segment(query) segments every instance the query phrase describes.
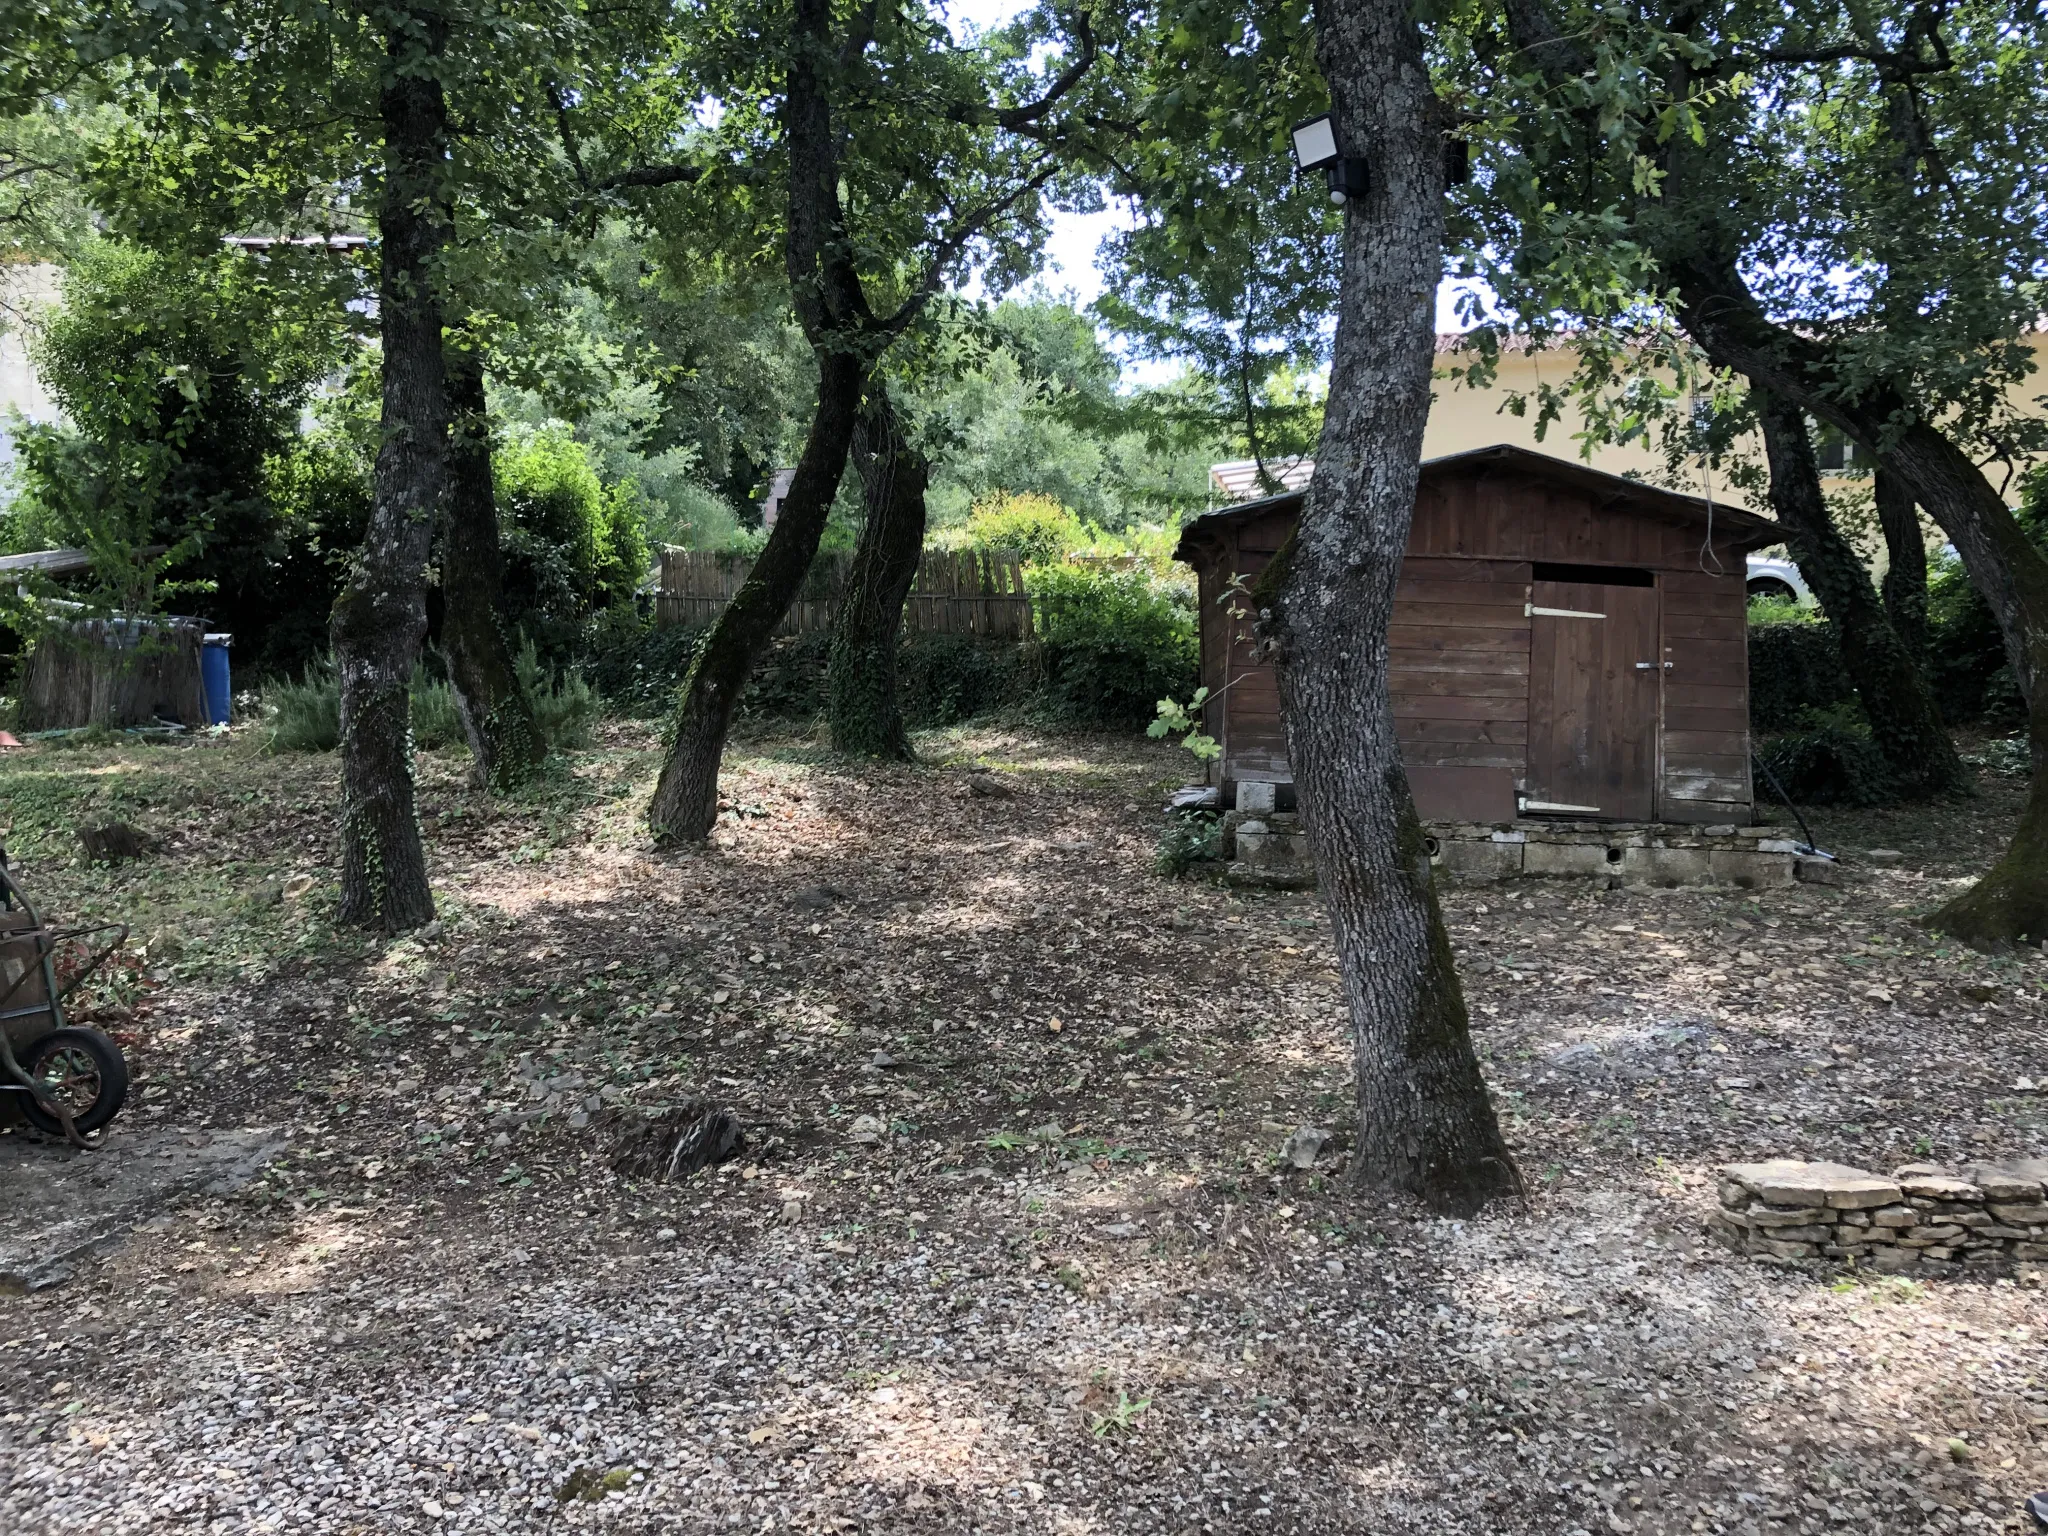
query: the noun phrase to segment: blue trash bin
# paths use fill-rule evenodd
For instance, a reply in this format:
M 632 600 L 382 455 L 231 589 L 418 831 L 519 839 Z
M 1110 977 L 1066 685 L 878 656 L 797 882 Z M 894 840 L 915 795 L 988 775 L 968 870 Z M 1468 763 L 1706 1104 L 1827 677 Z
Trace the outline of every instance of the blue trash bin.
M 232 699 L 229 654 L 232 636 L 226 633 L 210 633 L 203 636 L 200 662 L 208 720 L 213 726 L 226 726 L 230 720 Z

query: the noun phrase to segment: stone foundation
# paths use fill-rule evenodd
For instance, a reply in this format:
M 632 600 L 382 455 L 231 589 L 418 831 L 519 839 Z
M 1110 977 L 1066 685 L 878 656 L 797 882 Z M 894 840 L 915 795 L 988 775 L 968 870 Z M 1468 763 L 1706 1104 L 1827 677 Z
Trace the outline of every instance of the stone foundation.
M 1225 876 L 1232 884 L 1287 889 L 1309 889 L 1315 885 L 1315 867 L 1297 814 L 1292 812 L 1235 810 L 1225 813 L 1223 819 L 1223 853 L 1229 862 Z
M 1977 1163 L 1952 1172 L 1932 1164 L 1909 1164 L 1884 1177 L 1836 1163 L 1781 1160 L 1720 1167 L 1720 1206 L 1705 1221 L 1707 1233 L 1738 1253 L 1769 1259 L 1831 1263 L 1883 1273 L 1934 1276 L 1999 1267 L 2048 1265 L 2048 1203 L 2044 1203 L 2048 1158 L 1999 1163 Z
M 1605 880 L 1611 885 L 1693 886 L 1728 885 L 1749 888 L 1785 885 L 1799 879 L 1832 884 L 1832 861 L 1800 857 L 1797 844 L 1776 828 L 1725 826 L 1702 827 L 1655 823 L 1559 822 L 1523 820 L 1508 824 L 1430 823 L 1427 829 L 1434 842 L 1432 862 L 1447 879 L 1468 882 L 1486 882 L 1522 876 L 1554 876 Z
M 1836 866 L 1829 860 L 1800 856 L 1797 844 L 1776 828 L 1724 826 L 1698 827 L 1651 823 L 1553 822 L 1527 820 L 1506 824 L 1428 823 L 1433 865 L 1442 877 L 1457 882 L 1489 882 L 1525 876 L 1549 876 L 1601 880 L 1610 885 L 1770 887 L 1801 881 L 1834 884 Z M 1309 889 L 1315 882 L 1315 868 L 1297 814 L 1267 809 L 1236 809 L 1223 814 L 1223 852 L 1233 884 Z

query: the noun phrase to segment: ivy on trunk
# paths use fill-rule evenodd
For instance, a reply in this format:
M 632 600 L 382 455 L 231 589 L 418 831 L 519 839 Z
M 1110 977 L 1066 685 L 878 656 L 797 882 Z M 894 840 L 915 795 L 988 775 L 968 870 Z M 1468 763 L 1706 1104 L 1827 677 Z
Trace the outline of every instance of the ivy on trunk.
M 1834 627 L 1841 657 L 1898 793 L 1909 798 L 1927 798 L 1957 791 L 1965 783 L 1965 771 L 1941 720 L 1932 691 L 1922 671 L 1891 624 L 1861 558 L 1833 522 L 1824 496 L 1803 410 L 1767 393 L 1758 401 L 1770 471 L 1770 503 L 1789 535 L 1794 557 Z
M 884 382 L 873 380 L 854 438 L 853 459 L 862 485 L 867 516 L 840 603 L 828 666 L 828 706 L 835 747 L 842 752 L 881 759 L 908 760 L 912 752 L 901 709 L 897 679 L 898 644 L 905 603 L 917 575 L 927 520 L 926 497 L 931 469 L 925 457 L 908 442 Z
M 380 206 L 379 314 L 383 347 L 381 442 L 375 465 L 373 506 L 365 538 L 334 606 L 331 627 L 340 691 L 341 813 L 341 917 L 344 922 L 394 933 L 421 926 L 435 915 L 416 816 L 408 688 L 426 631 L 426 573 L 444 480 L 449 417 L 442 344 L 442 310 L 435 284 L 450 221 L 444 166 L 448 148 L 447 106 L 436 69 L 447 41 L 447 20 L 436 11 L 395 12 L 387 28 L 387 74 L 378 103 L 385 134 L 384 182 Z
M 1928 653 L 1928 579 L 1926 547 L 1918 506 L 1911 491 L 1894 472 L 1880 468 L 1874 478 L 1875 507 L 1887 551 L 1887 567 L 1882 583 L 1883 602 L 1891 624 L 1917 665 L 1925 667 Z
M 483 357 L 478 347 L 450 342 L 445 359 L 453 426 L 448 455 L 448 486 L 442 502 L 440 577 L 443 602 L 441 645 L 480 787 L 501 792 L 531 780 L 546 757 L 546 745 L 519 677 L 500 615 L 501 557 Z

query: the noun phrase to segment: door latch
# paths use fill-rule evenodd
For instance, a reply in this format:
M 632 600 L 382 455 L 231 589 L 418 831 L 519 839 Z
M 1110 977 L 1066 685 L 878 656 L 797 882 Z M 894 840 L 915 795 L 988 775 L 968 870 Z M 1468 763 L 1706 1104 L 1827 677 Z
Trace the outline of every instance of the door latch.
M 1640 661 L 1634 664 L 1636 670 L 1657 670 L 1660 664 L 1654 661 Z M 1671 669 L 1675 664 L 1667 660 L 1661 664 L 1663 669 Z

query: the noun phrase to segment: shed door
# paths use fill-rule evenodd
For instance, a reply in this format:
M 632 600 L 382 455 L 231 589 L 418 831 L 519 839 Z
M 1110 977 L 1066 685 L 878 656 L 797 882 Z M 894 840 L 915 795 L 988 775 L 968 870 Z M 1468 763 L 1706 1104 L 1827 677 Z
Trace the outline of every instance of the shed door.
M 1628 820 L 1652 818 L 1659 692 L 1658 593 L 1654 587 L 1537 581 L 1532 584 L 1529 755 L 1525 795 L 1530 810 Z

